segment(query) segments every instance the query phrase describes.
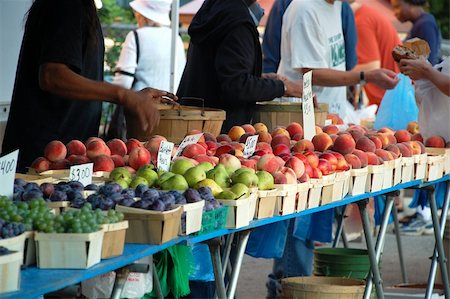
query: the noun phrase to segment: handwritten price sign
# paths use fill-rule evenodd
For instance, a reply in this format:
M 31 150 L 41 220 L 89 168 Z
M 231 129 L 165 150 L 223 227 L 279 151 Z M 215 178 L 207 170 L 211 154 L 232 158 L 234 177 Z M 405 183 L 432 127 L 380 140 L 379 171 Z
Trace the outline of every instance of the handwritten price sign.
M 81 183 L 85 186 L 86 186 L 92 183 L 93 165 L 93 163 L 85 163 L 87 164 L 83 164 L 70 167 L 69 178 L 70 181 L 77 181 Z
M 252 156 L 255 151 L 258 140 L 259 135 L 255 135 L 253 136 L 249 136 L 246 140 L 243 155 L 246 158 Z
M 0 158 L 0 195 L 4 195 L 12 198 L 14 190 L 14 180 L 17 166 L 18 156 L 19 151 L 17 150 L 13 152 Z
M 302 104 L 303 116 L 303 120 L 304 138 L 311 141 L 315 134 L 315 118 L 313 101 L 312 88 L 312 70 L 303 75 L 303 100 Z
M 158 153 L 157 162 L 157 166 L 158 170 L 160 170 L 169 171 L 172 151 L 174 147 L 174 143 L 166 141 L 161 141 Z
M 191 144 L 196 144 L 201 137 L 202 137 L 203 133 L 199 133 L 199 134 L 190 135 L 186 136 L 180 144 L 176 153 L 175 156 L 180 156 L 185 147 L 186 147 Z

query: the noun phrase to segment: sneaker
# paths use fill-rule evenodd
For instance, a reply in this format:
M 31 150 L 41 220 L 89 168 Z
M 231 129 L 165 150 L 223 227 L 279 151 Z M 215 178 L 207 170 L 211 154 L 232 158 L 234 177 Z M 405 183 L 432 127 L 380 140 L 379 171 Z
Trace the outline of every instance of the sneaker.
M 428 223 L 423 220 L 423 216 L 418 213 L 416 213 L 413 218 L 411 218 L 409 222 L 405 224 L 400 227 L 400 232 L 402 235 L 417 236 L 422 235 L 427 224 Z
M 426 235 L 434 235 L 434 227 L 432 222 L 431 221 L 427 221 L 429 222 L 426 222 L 426 224 L 424 228 L 423 234 Z

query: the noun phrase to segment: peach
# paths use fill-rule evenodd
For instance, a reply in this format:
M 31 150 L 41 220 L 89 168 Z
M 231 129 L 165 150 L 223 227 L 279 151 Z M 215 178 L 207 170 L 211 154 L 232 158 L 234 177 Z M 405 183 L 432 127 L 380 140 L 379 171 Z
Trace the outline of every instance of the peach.
M 217 161 L 212 157 L 205 154 L 200 154 L 193 157 L 193 159 L 198 162 L 198 164 L 202 163 L 203 162 L 208 162 L 212 164 L 214 166 L 216 165 L 218 161 Z
M 419 141 L 415 140 L 417 141 L 413 141 L 419 146 L 421 150 L 420 154 L 424 154 L 426 151 L 426 149 L 423 143 Z
M 275 135 L 272 139 L 271 144 L 272 148 L 280 144 L 284 144 L 285 145 L 289 148 L 290 148 L 290 139 L 288 136 L 281 134 L 277 135 Z
M 375 152 L 375 154 L 383 159 L 383 161 L 387 161 L 395 159 L 394 158 L 390 152 L 386 150 L 382 149 L 376 149 Z
M 93 169 L 94 172 L 99 171 L 112 172 L 110 171 L 114 170 L 115 165 L 113 160 L 112 160 L 110 156 L 104 155 L 99 155 L 94 158 L 93 161 L 94 164 Z
M 318 179 L 322 178 L 323 175 L 320 169 L 318 168 L 312 168 L 312 175 L 310 175 L 310 178 L 314 179 Z
M 86 147 L 86 153 L 88 158 L 92 160 L 97 156 L 102 155 L 111 155 L 111 151 L 103 140 L 94 140 L 89 143 Z
M 217 142 L 208 140 L 207 142 L 206 140 L 207 150 L 207 154 L 210 155 L 214 155 L 216 151 L 219 146 L 219 144 Z
M 272 141 L 272 137 L 270 133 L 265 131 L 260 131 L 262 132 L 258 132 L 258 142 L 265 142 L 270 143 Z
M 371 137 L 375 137 L 379 139 L 381 143 L 382 147 L 380 148 L 384 148 L 390 144 L 389 142 L 389 138 L 385 135 L 387 134 L 381 133 L 376 133 Z M 375 141 L 372 138 L 370 139 L 373 141 Z
M 375 144 L 375 148 L 378 149 L 382 149 L 383 147 L 383 145 L 380 139 L 380 138 L 377 137 L 373 135 L 368 138 Z
M 158 153 L 160 146 L 160 145 L 162 141 L 167 141 L 167 139 L 163 136 L 158 135 L 154 135 L 153 137 L 144 144 L 145 148 L 151 153 Z
M 346 162 L 353 168 L 351 169 L 357 169 L 362 168 L 362 164 L 360 159 L 354 154 L 346 154 L 345 157 Z
M 272 175 L 274 179 L 274 183 L 277 184 L 287 184 L 287 179 L 286 175 L 279 171 L 272 173 Z
M 111 158 L 114 164 L 114 168 L 122 167 L 125 166 L 125 162 L 123 156 L 117 155 L 111 155 Z
M 127 154 L 127 147 L 125 143 L 120 139 L 116 139 L 118 138 L 110 140 L 106 143 L 109 148 L 111 152 L 111 155 L 118 155 L 123 157 L 123 156 Z
M 323 131 L 321 127 L 316 125 L 315 127 L 315 131 L 316 135 L 322 133 L 323 133 Z
M 318 162 L 319 158 L 317 154 L 316 156 L 316 153 L 309 151 L 303 153 L 306 158 L 311 167 L 316 168 L 318 166 Z
M 86 148 L 90 142 L 95 141 L 102 141 L 104 140 L 98 137 L 89 137 L 84 144 L 85 144 Z
M 300 124 L 296 122 L 291 122 L 286 128 L 286 129 L 293 140 L 293 137 L 297 135 L 298 140 L 302 139 L 303 137 L 303 128 Z
M 398 143 L 397 146 L 403 158 L 404 157 L 411 157 L 412 155 L 412 149 L 407 145 L 403 143 Z
M 257 133 L 262 132 L 268 132 L 268 130 L 267 126 L 263 123 L 259 123 L 261 122 L 254 124 L 253 126 L 255 129 Z
M 187 133 L 185 137 L 189 135 L 192 135 L 203 134 L 203 132 L 199 130 L 195 129 L 191 129 L 193 130 L 190 130 L 188 134 Z M 202 142 L 205 143 L 206 141 L 204 135 L 203 135 L 199 138 L 198 142 Z
M 358 157 L 361 163 L 361 167 L 363 168 L 367 166 L 368 164 L 368 155 L 367 153 L 360 150 L 355 149 L 352 154 L 353 154 Z
M 66 156 L 77 155 L 86 155 L 86 146 L 79 140 L 71 140 L 70 142 L 66 144 L 67 153 Z
M 273 173 L 277 171 L 281 168 L 280 164 L 273 154 L 264 154 L 257 162 L 257 170 L 264 170 L 270 172 L 268 173 Z
M 412 121 L 408 123 L 407 128 L 406 130 L 411 134 L 418 134 L 420 130 L 419 129 L 419 125 L 416 121 Z
M 408 142 L 408 143 L 412 151 L 413 156 L 414 155 L 417 155 L 422 153 L 422 147 L 425 149 L 423 145 L 420 144 L 420 142 L 414 141 L 413 141 Z
M 397 130 L 394 135 L 398 143 L 409 141 L 411 140 L 411 133 L 409 131 L 405 130 Z
M 336 134 L 340 131 L 338 127 L 337 126 L 332 124 L 333 125 L 327 125 L 322 128 L 322 130 L 325 134 L 326 133 L 330 135 L 332 134 Z
M 243 151 L 245 147 L 245 144 L 244 143 L 234 142 L 234 141 L 229 144 L 236 150 L 238 150 Z
M 213 134 L 208 132 L 204 132 L 203 134 L 204 140 L 205 138 L 205 143 L 209 141 L 216 142 L 217 142 L 217 138 L 216 140 L 215 134 L 214 136 Z
M 144 145 L 139 140 L 134 138 L 130 138 L 125 142 L 127 149 L 127 154 L 131 153 L 131 151 L 135 148 L 141 147 Z M 159 150 L 159 147 L 158 148 Z
M 337 158 L 337 162 L 336 169 L 338 171 L 345 171 L 350 169 L 348 163 L 343 155 L 337 152 L 330 152 Z
M 420 141 L 422 143 L 424 142 L 424 138 L 423 137 L 420 133 L 415 133 L 417 134 L 413 134 L 411 137 L 411 140 L 414 141 Z
M 245 143 L 248 137 L 255 135 L 251 133 L 247 133 L 247 132 L 245 133 L 239 138 L 239 142 L 242 143 L 246 144 Z
M 338 136 L 337 134 L 331 134 L 330 137 L 332 139 L 333 143 L 333 145 Z
M 291 140 L 298 141 L 302 140 L 303 136 L 304 137 L 302 132 L 301 134 L 299 133 L 294 135 L 291 137 Z
M 381 164 L 380 161 L 379 157 L 373 152 L 368 152 L 366 153 L 367 155 L 368 161 L 368 165 L 379 165 Z
M 294 170 L 288 167 L 282 167 L 279 171 L 285 175 L 287 180 L 287 184 L 296 184 L 297 182 L 297 176 L 294 171 Z
M 206 149 L 204 150 L 208 150 L 208 144 L 207 146 L 206 142 L 197 142 L 198 145 L 200 145 Z
M 276 156 L 279 157 L 285 162 L 289 160 L 292 155 L 287 153 L 283 153 L 279 155 Z
M 306 139 L 303 139 L 294 144 L 295 145 L 291 148 L 293 152 L 302 153 L 306 151 L 313 151 L 315 150 L 314 145 L 312 142 Z
M 128 163 L 133 169 L 138 170 L 140 167 L 150 163 L 150 157 L 151 159 L 150 153 L 146 148 L 142 147 L 140 147 L 133 149 L 129 154 Z
M 383 133 L 388 133 L 393 135 L 394 133 L 394 131 L 392 129 L 385 127 L 381 128 L 378 130 L 378 132 Z
M 305 172 L 302 176 L 297 179 L 298 181 L 298 183 L 304 183 L 309 181 L 310 180 L 310 176 Z
M 44 157 L 51 162 L 61 160 L 65 158 L 67 154 L 67 150 L 65 145 L 60 141 L 56 140 L 53 140 L 46 145 L 44 151 Z
M 288 146 L 284 144 L 279 144 L 273 147 L 273 154 L 277 156 L 279 156 L 283 154 L 290 154 L 290 150 Z
M 52 170 L 60 170 L 67 169 L 70 167 L 70 163 L 69 160 L 65 159 L 63 159 L 59 160 L 50 162 L 49 169 Z
M 306 156 L 301 153 L 294 153 L 293 156 L 297 157 L 299 159 L 303 162 L 305 163 L 303 164 L 309 164 L 308 160 L 307 160 Z
M 388 144 L 393 144 L 397 143 L 397 140 L 395 136 L 393 135 L 395 134 L 385 133 L 385 135 L 388 139 Z
M 355 129 L 348 129 L 347 132 L 350 133 L 355 141 L 356 143 L 362 136 L 363 138 L 364 134 L 361 130 Z
M 249 159 L 257 161 L 261 158 L 262 154 L 261 156 L 257 155 L 254 155 L 249 158 Z
M 344 155 L 351 153 L 352 153 L 355 148 L 356 144 L 353 138 L 350 134 L 340 134 L 342 135 L 338 135 L 335 141 L 333 146 L 333 150 L 338 152 Z
M 241 136 L 246 133 L 244 129 L 240 126 L 234 126 L 229 130 L 228 135 L 232 141 L 238 141 Z
M 71 155 L 67 157 L 67 159 L 70 163 L 72 165 L 78 165 L 85 164 L 91 162 L 89 158 L 87 156 L 81 155 Z
M 398 148 L 397 144 L 392 144 L 388 145 L 385 149 L 385 150 L 395 153 L 398 157 L 401 153 L 399 147 Z
M 267 153 L 272 153 L 272 148 L 270 144 L 266 142 L 258 142 L 256 146 L 256 150 L 259 150 L 263 151 Z
M 249 133 L 253 135 L 256 134 L 256 130 L 254 126 L 250 124 L 245 124 L 241 126 L 247 134 L 248 133 Z
M 191 144 L 185 147 L 182 152 L 182 155 L 189 158 L 192 158 L 197 155 L 202 154 L 206 154 L 206 150 L 205 147 L 200 144 L 196 143 L 198 144 Z
M 283 127 L 279 127 L 281 126 L 277 127 L 271 132 L 272 138 L 273 138 L 278 135 L 284 135 L 289 139 L 290 139 L 290 135 L 288 131 Z
M 425 146 L 427 147 L 440 148 L 444 148 L 446 144 L 444 138 L 438 135 L 435 135 L 428 137 L 425 142 Z
M 387 151 L 392 155 L 393 159 L 399 159 L 397 158 L 402 157 L 396 153 L 392 151 Z
M 375 152 L 376 148 L 375 143 L 367 137 L 366 136 L 362 136 L 356 143 L 356 144 L 355 148 L 361 150 L 365 152 Z
M 305 169 L 305 174 L 307 174 L 310 178 L 313 174 L 313 168 L 308 164 L 310 163 L 304 163 Z
M 226 134 L 222 134 L 218 135 L 216 139 L 217 139 L 217 142 L 222 142 L 231 143 L 232 141 L 230 137 Z
M 337 167 L 337 163 L 338 163 L 337 157 L 330 152 L 326 152 L 328 153 L 324 153 L 319 156 L 319 162 L 320 164 L 320 159 L 324 159 L 328 161 L 329 162 L 333 172 L 334 171 L 335 171 Z
M 32 168 L 38 173 L 49 170 L 50 168 L 50 161 L 43 157 L 38 157 L 32 162 L 31 167 Z
M 127 165 L 125 166 L 124 166 L 131 174 L 135 174 L 136 172 L 137 171 L 133 168 Z
M 230 154 L 224 154 L 219 157 L 219 164 L 221 164 L 225 166 L 225 168 L 230 175 L 235 171 L 240 168 L 241 168 L 241 163 L 239 159 L 237 157 Z
M 328 113 L 327 118 L 328 120 L 329 118 L 332 122 L 332 124 L 344 124 L 343 120 L 336 114 L 330 113 Z
M 315 150 L 323 152 L 324 151 L 328 149 L 332 146 L 333 146 L 333 142 L 331 138 L 328 134 L 324 133 L 319 133 L 312 138 L 312 142 L 314 146 Z
M 321 171 L 323 175 L 328 175 L 332 173 L 333 173 L 333 169 L 331 164 L 328 160 L 324 159 L 319 159 L 319 162 L 317 168 Z
M 241 162 L 242 167 L 244 167 L 256 170 L 256 165 L 257 161 L 252 159 L 243 159 Z
M 297 177 L 301 177 L 305 171 L 305 167 L 303 161 L 298 158 L 294 156 L 292 156 L 286 161 L 285 166 L 291 168 L 295 173 Z

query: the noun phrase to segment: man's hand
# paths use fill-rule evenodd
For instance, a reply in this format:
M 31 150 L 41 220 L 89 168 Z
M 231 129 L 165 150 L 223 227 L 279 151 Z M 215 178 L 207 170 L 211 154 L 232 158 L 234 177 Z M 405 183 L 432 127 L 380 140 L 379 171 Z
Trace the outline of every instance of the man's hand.
M 420 59 L 404 59 L 400 60 L 399 64 L 400 70 L 402 73 L 408 76 L 413 80 L 417 80 L 427 78 L 428 74 L 430 73 L 430 69 L 432 69 L 431 65 L 426 59 L 422 58 Z
M 287 80 L 287 76 L 286 78 L 285 76 L 274 73 L 263 73 L 261 76 L 262 78 L 276 80 L 280 80 L 284 81 Z
M 302 98 L 303 96 L 303 81 L 301 80 L 293 81 L 286 79 L 282 81 L 284 82 L 285 87 L 285 91 L 284 96 L 289 97 L 295 97 Z
M 372 70 L 365 73 L 365 77 L 367 82 L 369 83 L 373 83 L 384 89 L 392 89 L 396 86 L 399 81 L 400 80 L 396 77 L 396 73 L 390 70 L 386 69 L 379 69 L 375 70 Z

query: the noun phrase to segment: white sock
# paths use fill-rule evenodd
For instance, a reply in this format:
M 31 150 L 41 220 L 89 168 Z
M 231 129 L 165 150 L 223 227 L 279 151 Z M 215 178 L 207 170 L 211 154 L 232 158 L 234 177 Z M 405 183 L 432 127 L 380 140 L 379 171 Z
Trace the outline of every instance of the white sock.
M 416 208 L 416 212 L 422 215 L 424 221 L 429 222 L 427 221 L 431 221 L 431 210 L 430 208 L 425 206 L 422 210 L 422 208 L 423 207 L 419 206 Z

